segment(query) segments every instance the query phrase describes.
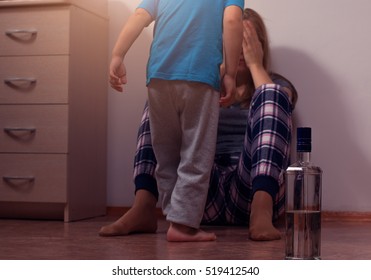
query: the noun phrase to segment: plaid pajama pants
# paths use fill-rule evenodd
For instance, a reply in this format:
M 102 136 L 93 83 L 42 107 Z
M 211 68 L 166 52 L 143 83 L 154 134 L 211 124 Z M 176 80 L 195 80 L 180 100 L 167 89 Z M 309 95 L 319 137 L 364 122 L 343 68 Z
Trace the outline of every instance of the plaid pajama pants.
M 279 84 L 268 84 L 260 87 L 255 92 L 250 105 L 246 128 L 243 151 L 239 154 L 227 155 L 217 155 L 211 172 L 210 185 L 202 223 L 219 225 L 248 225 L 253 194 L 259 190 L 264 190 L 272 196 L 274 203 L 274 220 L 284 212 L 284 197 L 283 172 L 288 166 L 290 159 L 290 146 L 292 127 L 292 107 L 287 95 Z M 156 181 L 154 177 L 156 165 L 156 160 L 152 148 L 147 104 L 146 104 L 138 133 L 137 148 L 134 163 L 134 179 L 136 190 L 145 189 L 158 198 Z

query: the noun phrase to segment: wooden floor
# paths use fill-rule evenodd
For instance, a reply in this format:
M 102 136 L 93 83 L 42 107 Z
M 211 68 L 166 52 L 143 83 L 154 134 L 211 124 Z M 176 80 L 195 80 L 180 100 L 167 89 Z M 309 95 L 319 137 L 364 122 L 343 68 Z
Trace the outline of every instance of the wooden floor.
M 157 234 L 144 234 L 110 238 L 99 237 L 97 233 L 100 227 L 115 220 L 117 216 L 109 216 L 68 223 L 57 221 L 11 220 L 4 219 L 0 220 L 0 259 L 5 260 L 94 260 L 152 260 L 157 259 L 162 260 L 173 259 L 178 260 L 182 259 L 191 260 L 201 259 L 206 260 L 239 260 L 243 259 L 264 260 L 280 260 L 284 258 L 284 239 L 270 242 L 255 242 L 248 239 L 248 233 L 246 228 L 236 227 L 208 227 L 207 230 L 216 232 L 218 238 L 216 242 L 193 243 L 168 243 L 165 239 L 165 234 L 168 224 L 163 220 L 159 220 L 159 229 Z M 323 221 L 322 228 L 322 259 L 329 260 L 371 260 L 371 221 L 345 221 L 337 220 L 335 221 Z

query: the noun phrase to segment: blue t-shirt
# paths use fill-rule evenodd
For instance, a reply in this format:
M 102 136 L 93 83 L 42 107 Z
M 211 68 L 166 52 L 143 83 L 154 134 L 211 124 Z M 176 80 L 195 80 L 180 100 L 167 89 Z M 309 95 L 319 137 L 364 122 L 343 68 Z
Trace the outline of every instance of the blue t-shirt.
M 222 36 L 223 18 L 224 8 L 231 5 L 236 5 L 243 10 L 244 6 L 244 0 L 198 0 L 194 1 L 188 0 L 143 0 L 137 8 L 143 8 L 149 12 L 155 21 L 154 32 L 154 38 L 151 47 L 149 60 L 147 66 L 147 85 L 153 77 L 166 80 L 180 80 L 200 82 L 208 84 L 218 90 L 220 89 L 220 80 L 219 67 L 222 62 L 223 56 L 222 52 L 223 46 Z

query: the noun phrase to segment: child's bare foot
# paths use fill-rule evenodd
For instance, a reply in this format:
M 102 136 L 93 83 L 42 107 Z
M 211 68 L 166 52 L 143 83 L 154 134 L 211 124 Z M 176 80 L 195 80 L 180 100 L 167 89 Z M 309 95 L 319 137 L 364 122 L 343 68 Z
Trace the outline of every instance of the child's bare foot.
M 194 242 L 215 241 L 217 236 L 213 233 L 208 233 L 200 229 L 192 228 L 187 226 L 174 223 L 170 223 L 170 226 L 167 232 L 167 240 L 170 242 Z
M 99 232 L 99 235 L 104 237 L 126 235 L 133 233 L 155 233 L 157 229 L 156 200 L 153 195 L 148 192 L 144 190 L 139 190 L 136 195 L 133 207 L 129 209 L 126 213 L 113 223 L 102 227 Z
M 257 241 L 268 241 L 281 239 L 281 233 L 274 227 L 272 222 L 273 208 L 273 204 L 272 197 L 267 193 L 263 191 L 258 191 L 254 194 L 253 201 L 251 207 L 250 223 L 249 230 L 249 239 Z

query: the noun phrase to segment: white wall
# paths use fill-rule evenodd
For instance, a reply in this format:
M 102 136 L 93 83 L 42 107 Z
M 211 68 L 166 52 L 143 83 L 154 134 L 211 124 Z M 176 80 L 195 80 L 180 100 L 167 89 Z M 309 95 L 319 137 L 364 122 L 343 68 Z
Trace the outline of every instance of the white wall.
M 367 88 L 370 79 L 371 47 L 371 39 L 368 29 L 371 24 L 369 14 L 371 3 L 367 0 L 358 0 L 350 2 L 346 0 L 316 0 L 308 1 L 286 0 L 277 1 L 263 0 L 247 0 L 246 5 L 258 11 L 264 18 L 270 35 L 274 69 L 289 78 L 295 85 L 299 93 L 299 99 L 295 115 L 295 124 L 302 126 L 311 126 L 313 130 L 313 161 L 323 169 L 323 209 L 329 211 L 344 211 L 371 212 L 371 185 L 370 181 L 371 167 L 371 114 L 368 108 L 371 104 L 371 95 Z M 108 206 L 130 206 L 133 198 L 132 167 L 135 148 L 135 139 L 146 94 L 145 81 L 145 68 L 152 32 L 151 27 L 143 33 L 130 51 L 127 59 L 129 82 L 124 95 L 109 91 L 109 107 L 108 202 Z M 110 26 L 110 49 L 116 39 L 121 26 L 141 0 L 109 0 Z
M 129 51 L 126 61 L 128 76 L 128 83 L 123 93 L 119 93 L 113 90 L 109 89 L 108 143 L 108 206 L 127 206 L 131 205 L 134 195 L 134 188 L 132 176 L 137 131 L 139 124 L 146 97 L 145 74 L 149 48 L 152 37 L 152 31 L 149 29 L 144 31 Z M 108 0 L 109 6 L 110 28 L 110 36 L 109 49 L 112 50 L 114 44 L 123 25 L 129 16 L 140 2 L 139 0 Z

